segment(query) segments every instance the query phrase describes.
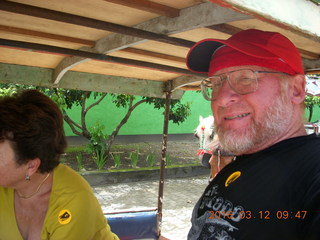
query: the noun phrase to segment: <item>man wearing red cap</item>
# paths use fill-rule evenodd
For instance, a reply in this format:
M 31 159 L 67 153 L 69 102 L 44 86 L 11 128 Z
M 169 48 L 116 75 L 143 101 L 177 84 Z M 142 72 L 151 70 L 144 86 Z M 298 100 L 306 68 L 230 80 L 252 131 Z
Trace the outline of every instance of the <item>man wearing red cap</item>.
M 201 83 L 202 91 L 205 98 L 210 101 L 214 117 L 215 130 L 218 135 L 222 149 L 235 153 L 236 159 L 222 169 L 210 183 L 193 210 L 192 226 L 188 236 L 189 240 L 201 239 L 272 240 L 313 240 L 320 239 L 320 139 L 315 134 L 307 135 L 304 126 L 305 77 L 300 55 L 296 47 L 285 37 L 278 33 L 250 29 L 239 32 L 226 40 L 208 39 L 196 43 L 190 50 L 187 57 L 187 66 L 192 72 L 208 73 L 208 78 Z

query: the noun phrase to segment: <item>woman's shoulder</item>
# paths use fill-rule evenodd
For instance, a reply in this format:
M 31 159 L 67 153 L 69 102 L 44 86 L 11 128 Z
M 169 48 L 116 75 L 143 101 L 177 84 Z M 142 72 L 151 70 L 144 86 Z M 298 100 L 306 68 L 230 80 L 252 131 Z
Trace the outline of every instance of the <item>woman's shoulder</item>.
M 88 182 L 78 173 L 69 167 L 63 164 L 60 164 L 54 169 L 53 174 L 53 190 L 60 192 L 58 191 L 60 191 L 64 193 L 68 193 L 69 192 L 74 194 L 76 192 L 88 191 L 91 192 L 91 188 Z

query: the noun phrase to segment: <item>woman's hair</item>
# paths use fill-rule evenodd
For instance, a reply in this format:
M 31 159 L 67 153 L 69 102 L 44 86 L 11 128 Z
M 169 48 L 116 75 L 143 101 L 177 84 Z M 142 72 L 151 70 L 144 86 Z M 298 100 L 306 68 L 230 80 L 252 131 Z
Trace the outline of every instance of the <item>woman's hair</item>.
M 32 159 L 38 158 L 42 161 L 39 167 L 39 172 L 43 173 L 53 170 L 59 163 L 59 159 L 67 144 L 63 128 L 63 117 L 58 107 L 50 98 L 35 90 L 25 90 L 17 94 L 0 98 L 0 140 L 9 140 L 15 153 L 17 164 L 21 165 L 25 164 Z

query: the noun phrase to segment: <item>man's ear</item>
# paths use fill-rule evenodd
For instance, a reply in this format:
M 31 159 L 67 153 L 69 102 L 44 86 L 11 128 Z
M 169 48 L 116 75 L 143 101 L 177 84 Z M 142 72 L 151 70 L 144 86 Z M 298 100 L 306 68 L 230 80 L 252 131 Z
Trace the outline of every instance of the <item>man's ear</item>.
M 305 76 L 301 74 L 298 74 L 294 76 L 289 80 L 291 83 L 291 92 L 290 97 L 292 102 L 299 105 L 300 104 L 304 101 L 306 93 L 306 81 Z
M 34 158 L 36 159 L 32 159 L 28 161 L 26 165 L 27 167 L 27 175 L 31 176 L 36 172 L 37 172 L 40 166 L 41 162 L 42 161 L 38 158 Z

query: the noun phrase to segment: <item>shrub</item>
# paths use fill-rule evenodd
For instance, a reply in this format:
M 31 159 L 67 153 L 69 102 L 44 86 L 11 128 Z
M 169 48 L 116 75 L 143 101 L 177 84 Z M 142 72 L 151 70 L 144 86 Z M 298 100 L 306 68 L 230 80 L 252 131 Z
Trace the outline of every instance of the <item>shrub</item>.
M 139 149 L 137 149 L 137 150 L 130 153 L 130 157 L 132 166 L 134 168 L 136 168 L 139 158 Z
M 112 154 L 111 152 L 111 156 L 114 161 L 115 165 L 116 168 L 120 168 L 121 164 L 121 158 L 120 153 L 116 154 Z
M 104 134 L 103 131 L 105 127 L 102 125 L 97 121 L 96 124 L 89 129 L 91 136 L 91 138 L 87 146 L 87 151 L 91 154 L 93 154 L 93 159 L 97 166 L 99 170 L 102 169 L 105 164 L 107 160 L 106 151 L 106 140 L 108 139 L 108 135 Z
M 153 153 L 149 153 L 146 158 L 146 160 L 148 164 L 149 167 L 153 167 L 155 163 L 155 155 Z
M 79 172 L 80 171 L 83 169 L 84 169 L 83 162 L 83 157 L 81 153 L 82 152 L 77 152 L 76 155 L 76 159 Z
M 166 163 L 166 166 L 170 166 L 172 163 L 171 157 L 168 155 L 167 154 L 165 159 Z

